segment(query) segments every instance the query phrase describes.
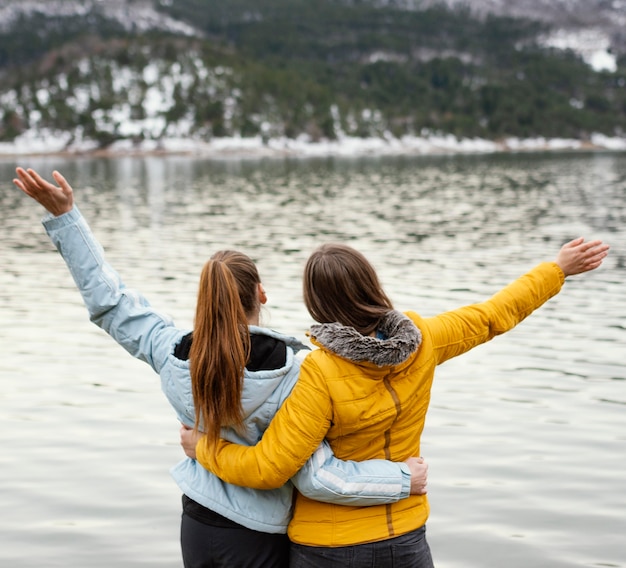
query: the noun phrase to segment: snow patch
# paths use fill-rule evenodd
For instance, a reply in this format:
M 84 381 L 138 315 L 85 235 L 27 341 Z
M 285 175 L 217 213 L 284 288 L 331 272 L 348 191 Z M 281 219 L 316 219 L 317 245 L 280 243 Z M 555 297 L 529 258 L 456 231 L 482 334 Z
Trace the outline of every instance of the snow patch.
M 589 65 L 596 71 L 604 71 L 615 72 L 617 69 L 617 57 L 610 51 L 611 39 L 604 30 L 591 28 L 582 30 L 559 30 L 541 40 L 544 46 L 563 50 L 570 49 L 581 56 L 585 62 Z
M 51 17 L 65 17 L 78 16 L 85 17 L 95 13 L 101 14 L 106 18 L 117 22 L 128 31 L 148 31 L 157 29 L 188 36 L 198 36 L 202 35 L 200 31 L 185 23 L 174 19 L 156 10 L 150 0 L 23 0 L 19 2 L 7 0 L 0 2 L 0 30 L 7 30 L 23 15 L 38 13 Z M 161 3 L 167 6 L 167 1 Z
M 177 153 L 218 158 L 267 157 L 324 157 L 337 156 L 344 157 L 410 155 L 463 154 L 488 154 L 502 152 L 524 152 L 602 150 L 626 152 L 626 138 L 610 137 L 595 133 L 587 144 L 575 139 L 552 139 L 538 138 L 528 139 L 510 138 L 500 141 L 471 138 L 458 139 L 454 136 L 429 133 L 419 136 L 405 136 L 396 139 L 388 133 L 381 137 L 359 138 L 344 135 L 341 139 L 313 141 L 305 134 L 295 139 L 283 137 L 267 138 L 262 136 L 244 137 L 237 136 L 208 139 L 190 136 L 185 131 L 185 121 L 172 125 L 165 132 L 163 123 L 157 117 L 134 123 L 133 127 L 118 124 L 128 135 L 138 135 L 131 139 L 118 140 L 103 150 L 98 148 L 97 142 L 84 138 L 81 127 L 72 133 L 53 131 L 34 127 L 11 142 L 0 143 L 0 155 L 23 155 L 63 153 L 82 154 L 98 151 L 113 156 L 122 154 Z M 165 134 L 162 138 L 143 139 L 140 135 L 161 132 Z M 113 115 L 118 120 L 127 114 L 127 108 L 118 108 Z M 113 129 L 117 126 L 107 122 L 109 128 Z

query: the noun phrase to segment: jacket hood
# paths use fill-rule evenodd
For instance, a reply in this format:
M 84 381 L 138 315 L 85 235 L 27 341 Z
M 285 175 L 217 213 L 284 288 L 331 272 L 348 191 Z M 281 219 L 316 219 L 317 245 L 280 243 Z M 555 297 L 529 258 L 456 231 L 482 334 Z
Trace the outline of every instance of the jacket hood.
M 308 350 L 309 348 L 296 339 L 273 330 L 256 326 L 249 326 L 250 334 L 275 338 L 287 344 L 286 358 L 283 364 L 274 369 L 251 371 L 244 369 L 244 383 L 241 400 L 244 416 L 249 417 L 259 410 L 273 394 L 277 394 L 284 391 L 289 392 L 295 384 L 295 380 L 286 380 L 290 375 L 297 377 L 301 360 L 295 355 L 301 350 Z
M 363 335 L 352 327 L 343 325 L 337 322 L 312 325 L 310 331 L 311 337 L 320 345 L 341 357 L 357 363 L 370 362 L 379 367 L 392 366 L 405 362 L 418 348 L 422 340 L 421 332 L 409 318 L 400 312 L 391 310 L 382 320 L 378 330 L 384 337 L 383 339 Z

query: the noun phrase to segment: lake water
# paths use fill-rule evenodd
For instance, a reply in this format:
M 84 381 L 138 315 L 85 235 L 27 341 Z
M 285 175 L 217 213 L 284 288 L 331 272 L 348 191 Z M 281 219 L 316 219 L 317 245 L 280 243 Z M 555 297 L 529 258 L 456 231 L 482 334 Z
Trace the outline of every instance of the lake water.
M 626 155 L 618 153 L 296 160 L 207 161 L 182 156 L 105 159 L 22 158 L 19 163 L 48 175 L 56 167 L 74 186 L 78 204 L 128 285 L 141 289 L 154 305 L 171 314 L 180 326 L 191 326 L 199 271 L 206 258 L 218 248 L 241 248 L 258 261 L 270 302 L 264 314 L 265 325 L 302 337 L 311 322 L 301 302 L 300 273 L 308 254 L 321 241 L 347 241 L 372 260 L 397 307 L 428 315 L 484 299 L 540 261 L 553 259 L 562 243 L 580 235 L 607 240 L 614 248 L 601 270 L 569 279 L 562 293 L 511 332 L 439 368 L 423 441 L 423 454 L 430 463 L 429 492 L 432 512 L 427 529 L 437 568 L 506 568 L 626 567 Z M 43 210 L 12 186 L 14 160 L 0 160 L 0 509 L 0 565 L 11 568 L 181 567 L 178 538 L 181 497 L 167 470 L 182 456 L 178 443 L 178 425 L 149 366 L 134 360 L 88 320 L 78 292 L 39 223 Z

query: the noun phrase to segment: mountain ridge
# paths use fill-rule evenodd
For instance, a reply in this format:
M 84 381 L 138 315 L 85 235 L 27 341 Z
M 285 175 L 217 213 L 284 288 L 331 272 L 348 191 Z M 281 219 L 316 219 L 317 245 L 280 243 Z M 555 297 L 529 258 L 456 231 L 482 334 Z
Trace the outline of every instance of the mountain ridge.
M 532 21 L 502 13 L 507 4 L 498 0 L 442 3 L 402 0 L 382 2 L 320 1 L 312 12 L 311 5 L 299 0 L 271 0 L 260 5 L 250 0 L 234 0 L 225 5 L 214 0 L 136 1 L 127 0 L 87 1 L 66 0 L 13 2 L 0 0 L 0 69 L 5 87 L 0 88 L 0 140 L 6 143 L 33 141 L 51 132 L 69 148 L 104 148 L 123 139 L 136 145 L 176 138 L 207 142 L 217 138 L 259 137 L 264 141 L 283 138 L 316 142 L 344 137 L 392 139 L 448 135 L 497 141 L 505 138 L 562 137 L 587 141 L 594 135 L 622 138 L 626 129 L 625 58 L 618 50 L 620 34 L 597 23 L 613 14 L 612 22 L 618 22 L 623 2 L 591 1 L 597 11 L 586 21 L 580 14 L 590 14 L 590 3 L 569 0 L 568 27 L 550 27 L 543 0 L 526 0 L 514 4 L 518 13 L 544 9 L 542 21 Z M 572 50 L 563 34 L 577 30 L 594 34 L 587 49 Z M 604 65 L 592 70 L 590 53 L 603 55 Z

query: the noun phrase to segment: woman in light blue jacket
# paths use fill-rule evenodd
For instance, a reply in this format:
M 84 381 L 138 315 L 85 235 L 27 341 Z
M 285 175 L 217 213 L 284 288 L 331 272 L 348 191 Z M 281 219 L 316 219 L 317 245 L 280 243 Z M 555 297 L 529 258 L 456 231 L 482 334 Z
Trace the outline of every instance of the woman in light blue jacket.
M 244 254 L 223 250 L 208 261 L 202 271 L 194 331 L 177 329 L 169 318 L 155 311 L 140 293 L 126 288 L 116 271 L 106 261 L 103 250 L 73 201 L 73 189 L 57 171 L 53 175 L 59 187 L 47 182 L 34 171 L 18 168 L 15 184 L 49 211 L 42 224 L 66 263 L 89 311 L 91 321 L 107 332 L 133 356 L 148 363 L 160 376 L 162 389 L 184 427 L 198 429 L 240 444 L 255 445 L 297 380 L 300 363 L 295 354 L 306 346 L 293 338 L 259 326 L 259 311 L 266 298 L 255 264 Z M 395 502 L 414 493 L 425 493 L 427 465 L 419 457 L 400 464 L 377 459 L 359 463 L 336 460 L 325 441 L 291 481 L 279 489 L 264 491 L 226 484 L 189 457 L 172 468 L 172 475 L 183 493 L 181 543 L 185 567 L 259 567 L 288 566 L 289 543 L 285 533 L 291 514 L 293 487 L 312 499 L 359 506 Z

